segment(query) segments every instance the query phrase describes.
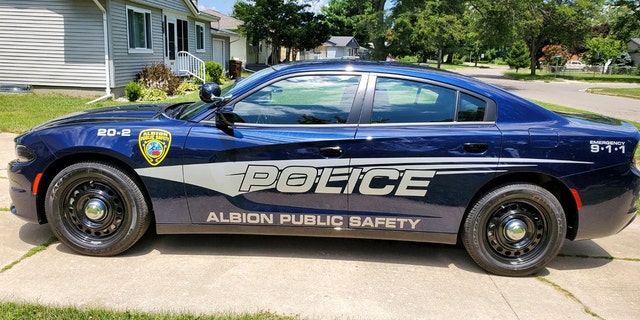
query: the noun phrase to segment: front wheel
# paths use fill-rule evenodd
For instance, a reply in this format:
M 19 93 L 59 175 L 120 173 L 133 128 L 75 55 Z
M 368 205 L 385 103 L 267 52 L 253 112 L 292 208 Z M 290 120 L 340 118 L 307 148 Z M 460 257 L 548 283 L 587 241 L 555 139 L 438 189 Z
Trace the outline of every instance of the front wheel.
M 465 219 L 461 236 L 465 248 L 474 261 L 481 267 L 489 272 L 499 275 L 514 276 L 526 276 L 537 272 L 543 268 L 558 254 L 566 234 L 566 220 L 563 208 L 556 197 L 547 190 L 539 186 L 530 184 L 511 184 L 493 189 L 482 196 L 472 207 Z
M 60 171 L 53 179 L 47 191 L 45 203 L 45 213 L 54 233 L 60 241 L 75 251 L 84 254 L 96 256 L 110 256 L 118 254 L 128 249 L 143 236 L 150 223 L 150 215 L 148 205 L 140 188 L 133 178 L 123 170 L 110 164 L 99 162 L 81 162 L 69 166 Z

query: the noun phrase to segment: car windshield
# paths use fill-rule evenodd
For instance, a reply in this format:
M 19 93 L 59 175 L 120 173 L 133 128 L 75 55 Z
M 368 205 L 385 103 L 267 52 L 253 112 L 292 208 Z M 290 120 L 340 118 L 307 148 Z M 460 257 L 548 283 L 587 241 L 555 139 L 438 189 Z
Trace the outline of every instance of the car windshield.
M 181 120 L 189 120 L 204 110 L 209 108 L 219 102 L 218 101 L 207 103 L 202 101 L 198 101 L 190 104 L 175 105 L 168 107 L 165 111 L 168 116 Z M 250 76 L 234 83 L 223 88 L 220 97 L 229 98 L 234 96 L 236 91 L 237 92 L 243 91 L 245 87 L 249 86 L 254 82 L 253 79 L 261 78 L 259 76 L 275 71 L 273 68 L 266 68 L 250 75 Z

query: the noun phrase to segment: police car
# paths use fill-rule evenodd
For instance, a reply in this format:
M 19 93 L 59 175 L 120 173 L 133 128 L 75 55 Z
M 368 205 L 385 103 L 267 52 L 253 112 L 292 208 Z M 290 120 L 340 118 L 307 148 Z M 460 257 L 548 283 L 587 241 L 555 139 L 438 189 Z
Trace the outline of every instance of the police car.
M 11 212 L 29 221 L 49 224 L 60 241 L 79 253 L 98 256 L 118 255 L 135 244 L 153 221 L 157 234 L 206 233 L 346 237 L 463 244 L 473 260 L 483 269 L 499 275 L 524 276 L 540 271 L 558 254 L 564 239 L 577 240 L 614 235 L 635 219 L 640 183 L 637 153 L 640 132 L 629 124 L 601 116 L 555 113 L 505 91 L 470 78 L 443 71 L 382 62 L 328 61 L 271 66 L 248 77 L 222 93 L 216 84 L 204 84 L 200 92 L 201 101 L 188 104 L 124 106 L 91 110 L 48 121 L 15 138 L 17 159 L 9 164 Z

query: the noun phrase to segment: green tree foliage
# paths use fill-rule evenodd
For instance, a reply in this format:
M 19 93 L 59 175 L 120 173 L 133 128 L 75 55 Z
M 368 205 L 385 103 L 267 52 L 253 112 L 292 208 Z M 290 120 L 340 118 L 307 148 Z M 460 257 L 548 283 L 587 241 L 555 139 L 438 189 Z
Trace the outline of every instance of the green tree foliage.
M 300 4 L 295 0 L 256 0 L 251 2 L 237 1 L 234 7 L 234 16 L 245 23 L 240 26 L 240 30 L 252 44 L 256 45 L 264 39 L 272 48 L 271 59 L 270 63 L 275 64 L 279 63 L 280 53 L 280 48 L 285 45 L 290 51 L 313 48 L 321 44 L 329 38 L 328 29 L 324 24 L 321 16 L 317 16 L 307 9 L 311 6 L 305 3 Z
M 384 9 L 387 0 L 330 0 L 327 5 L 322 11 L 329 25 L 332 35 L 344 36 L 349 35 L 354 36 L 361 45 L 368 46 L 371 42 L 372 46 L 372 59 L 381 60 L 385 58 L 388 52 L 386 44 L 387 40 L 387 33 L 390 27 L 390 22 Z
M 464 41 L 465 37 L 463 22 L 464 2 L 455 0 L 448 1 L 444 0 L 407 0 L 398 3 L 393 10 L 391 17 L 393 27 L 388 34 L 390 49 L 397 55 L 417 55 L 422 62 L 426 62 L 429 56 L 437 56 L 440 64 L 443 52 L 449 52 L 458 47 Z
M 303 11 L 301 12 L 292 12 L 290 13 L 294 18 L 285 33 L 282 44 L 286 49 L 286 59 L 290 61 L 296 60 L 297 52 L 304 50 L 310 50 L 315 48 L 330 38 L 330 34 L 328 25 L 324 20 L 324 15 L 315 15 L 314 13 L 307 11 Z M 290 5 L 289 9 L 294 9 Z
M 321 10 L 324 16 L 328 26 L 330 34 L 336 36 L 353 36 L 359 44 L 366 45 L 372 40 L 367 27 L 359 24 L 359 16 L 363 15 L 365 11 L 365 7 L 356 1 L 350 0 L 330 0 L 326 6 L 323 6 Z
M 586 41 L 586 46 L 588 50 L 584 55 L 585 59 L 589 64 L 596 65 L 601 64 L 609 60 L 618 57 L 622 52 L 626 50 L 626 45 L 621 41 L 615 39 L 611 37 L 604 38 L 600 37 L 594 37 Z
M 640 37 L 640 1 L 636 0 L 614 0 L 609 12 L 614 16 L 614 20 L 612 23 L 612 32 L 618 39 L 627 40 Z
M 556 43 L 564 44 L 571 48 L 579 47 L 580 43 L 592 30 L 590 17 L 594 17 L 602 8 L 602 0 L 586 0 L 580 1 L 560 0 L 556 1 L 534 0 L 471 0 L 470 5 L 479 16 L 479 23 L 482 36 L 494 47 L 508 43 L 515 39 L 521 39 L 525 41 L 531 55 L 530 64 L 531 74 L 535 75 L 538 59 L 541 55 L 541 49 L 545 44 Z
M 506 61 L 510 68 L 515 68 L 517 73 L 520 68 L 524 68 L 528 66 L 530 61 L 530 55 L 527 47 L 523 40 L 519 40 L 521 41 L 516 41 L 509 51 Z

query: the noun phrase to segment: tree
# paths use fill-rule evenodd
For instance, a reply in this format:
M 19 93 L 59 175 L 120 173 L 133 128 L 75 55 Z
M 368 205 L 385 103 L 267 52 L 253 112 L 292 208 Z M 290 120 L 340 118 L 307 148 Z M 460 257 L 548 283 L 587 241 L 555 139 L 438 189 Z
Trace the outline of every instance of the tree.
M 392 28 L 388 33 L 389 47 L 395 54 L 404 55 L 410 54 L 418 56 L 420 61 L 425 62 L 429 56 L 434 54 L 438 56 L 438 68 L 442 60 L 443 52 L 448 52 L 460 46 L 465 38 L 464 29 L 462 24 L 464 8 L 461 1 L 427 0 L 405 0 L 397 4 L 391 13 Z M 449 58 L 453 58 L 450 53 Z
M 589 18 L 595 16 L 601 9 L 602 0 L 587 0 L 581 1 L 559 0 L 552 1 L 542 0 L 523 0 L 519 1 L 507 0 L 471 0 L 470 5 L 480 16 L 482 35 L 491 41 L 494 46 L 502 45 L 513 39 L 520 39 L 526 42 L 531 56 L 530 61 L 531 74 L 535 75 L 538 59 L 541 55 L 541 49 L 544 45 L 552 43 L 564 44 L 571 48 L 577 47 L 582 39 L 591 32 L 591 22 Z
M 359 43 L 364 46 L 368 46 L 372 44 L 371 49 L 372 59 L 381 60 L 385 58 L 387 54 L 387 32 L 389 28 L 389 22 L 386 17 L 384 8 L 387 0 L 330 0 L 327 5 L 322 11 L 326 18 L 330 28 L 330 32 L 334 35 L 349 35 L 354 36 Z
M 626 50 L 626 45 L 621 41 L 615 39 L 611 37 L 604 38 L 600 37 L 594 37 L 586 41 L 586 46 L 589 50 L 584 54 L 586 60 L 589 64 L 596 65 L 600 64 L 614 58 L 618 57 L 622 52 Z M 603 73 L 607 70 L 603 69 Z
M 328 35 L 321 19 L 313 13 L 308 11 L 309 5 L 305 3 L 300 5 L 297 0 L 255 0 L 249 3 L 238 0 L 234 6 L 234 16 L 245 22 L 240 26 L 240 30 L 252 44 L 257 45 L 261 40 L 265 40 L 272 48 L 270 64 L 279 64 L 281 46 L 287 46 L 288 55 L 293 51 L 301 49 L 308 49 L 318 46 L 328 39 Z
M 366 45 L 371 41 L 371 37 L 367 31 L 367 29 L 359 26 L 357 16 L 364 14 L 364 6 L 359 3 L 360 2 L 349 0 L 330 0 L 327 5 L 322 7 L 321 11 L 324 16 L 328 26 L 330 35 L 339 36 L 353 36 L 359 44 Z
M 640 1 L 636 0 L 615 0 L 612 7 L 609 9 L 610 14 L 614 16 L 614 20 L 612 23 L 612 32 L 618 39 L 627 40 L 633 38 L 640 37 Z
M 541 59 L 543 63 L 550 67 L 555 66 L 553 65 L 560 66 L 564 66 L 568 60 L 571 56 L 571 55 L 565 46 L 561 45 L 547 45 L 542 48 L 543 57 Z
M 530 56 L 527 46 L 521 39 L 520 41 L 515 42 L 508 53 L 506 61 L 510 68 L 515 68 L 518 73 L 519 68 L 523 68 L 529 66 Z

